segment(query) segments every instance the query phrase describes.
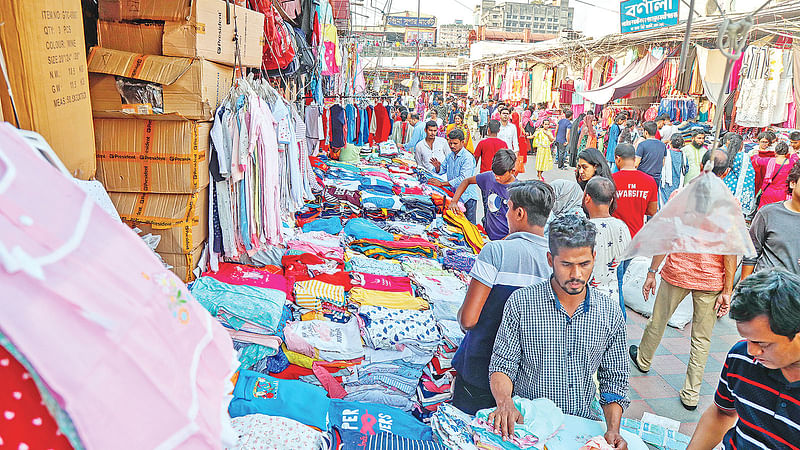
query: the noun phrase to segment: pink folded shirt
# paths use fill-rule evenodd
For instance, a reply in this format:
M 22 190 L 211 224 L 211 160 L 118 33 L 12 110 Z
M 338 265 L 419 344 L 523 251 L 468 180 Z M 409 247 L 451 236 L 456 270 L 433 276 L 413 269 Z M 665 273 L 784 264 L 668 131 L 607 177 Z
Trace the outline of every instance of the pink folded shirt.
M 387 276 L 364 273 L 353 272 L 351 275 L 354 285 L 360 286 L 366 289 L 388 292 L 406 292 L 413 294 L 411 283 L 408 277 Z
M 206 272 L 202 276 L 208 276 L 225 283 L 236 285 L 244 285 L 256 287 L 273 289 L 281 291 L 288 295 L 291 291 L 288 286 L 286 278 L 281 275 L 272 273 L 252 267 L 229 263 L 220 263 L 218 272 Z

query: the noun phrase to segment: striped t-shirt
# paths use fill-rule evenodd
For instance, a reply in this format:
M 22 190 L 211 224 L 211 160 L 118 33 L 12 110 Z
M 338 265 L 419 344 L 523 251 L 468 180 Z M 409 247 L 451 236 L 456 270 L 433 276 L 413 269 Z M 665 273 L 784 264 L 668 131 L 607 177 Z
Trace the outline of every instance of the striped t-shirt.
M 728 431 L 722 440 L 726 450 L 757 448 L 800 450 L 800 381 L 789 383 L 779 369 L 767 369 L 747 353 L 747 342 L 743 341 L 734 345 L 728 355 L 722 371 L 715 399 L 716 405 L 722 410 L 735 410 L 739 418 L 734 428 Z

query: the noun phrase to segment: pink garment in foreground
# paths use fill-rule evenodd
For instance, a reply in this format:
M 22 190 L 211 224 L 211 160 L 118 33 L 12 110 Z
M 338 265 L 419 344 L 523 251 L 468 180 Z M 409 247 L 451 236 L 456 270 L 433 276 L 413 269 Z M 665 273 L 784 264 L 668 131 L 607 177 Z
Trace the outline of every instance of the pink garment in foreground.
M 580 448 L 580 450 L 614 450 L 614 447 L 609 444 L 603 436 L 597 436 L 590 439 L 585 445 Z
M 73 182 L 37 156 L 9 124 L 0 124 L 0 281 L 3 309 L 0 319 L 0 328 L 28 359 L 71 418 L 85 448 L 222 448 L 224 434 L 234 439 L 225 415 L 225 395 L 229 392 L 235 354 L 228 334 L 189 294 L 184 284 L 162 266 L 156 257 L 132 230 L 103 211 Z

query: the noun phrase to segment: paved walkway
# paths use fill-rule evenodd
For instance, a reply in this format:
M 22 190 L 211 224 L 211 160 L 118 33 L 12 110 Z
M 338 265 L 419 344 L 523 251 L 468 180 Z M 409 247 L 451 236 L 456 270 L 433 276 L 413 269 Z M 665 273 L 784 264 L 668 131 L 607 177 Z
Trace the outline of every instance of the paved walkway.
M 721 369 L 728 351 L 732 345 L 742 339 L 737 332 L 735 324 L 731 319 L 725 317 L 717 321 L 713 334 L 709 358 L 706 367 L 699 405 L 696 411 L 688 411 L 681 406 L 678 393 L 683 385 L 689 359 L 691 322 L 682 331 L 668 326 L 652 364 L 651 370 L 646 374 L 641 374 L 631 361 L 631 404 L 623 416 L 634 419 L 641 419 L 643 413 L 648 412 L 673 419 L 682 423 L 681 432 L 691 436 L 695 429 L 700 417 L 707 407 L 713 403 L 713 395 L 716 389 Z M 629 345 L 638 345 L 641 338 L 648 319 L 628 308 L 627 313 L 627 329 Z M 544 173 L 545 180 L 566 179 L 574 180 L 574 167 L 565 170 L 554 169 Z M 533 158 L 529 157 L 526 166 L 526 173 L 518 177 L 523 180 L 534 179 L 536 174 L 534 169 Z

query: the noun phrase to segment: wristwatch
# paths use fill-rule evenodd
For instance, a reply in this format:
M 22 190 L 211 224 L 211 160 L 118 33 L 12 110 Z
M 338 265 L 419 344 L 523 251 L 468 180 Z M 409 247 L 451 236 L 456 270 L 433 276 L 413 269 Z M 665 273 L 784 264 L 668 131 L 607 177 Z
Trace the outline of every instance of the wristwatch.
M 648 273 L 656 274 L 659 271 L 656 269 L 648 268 Z

